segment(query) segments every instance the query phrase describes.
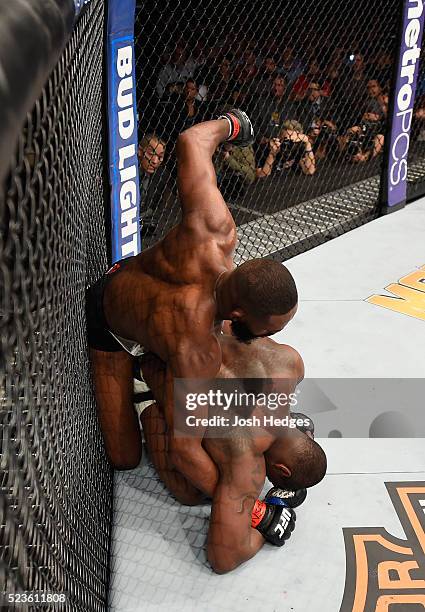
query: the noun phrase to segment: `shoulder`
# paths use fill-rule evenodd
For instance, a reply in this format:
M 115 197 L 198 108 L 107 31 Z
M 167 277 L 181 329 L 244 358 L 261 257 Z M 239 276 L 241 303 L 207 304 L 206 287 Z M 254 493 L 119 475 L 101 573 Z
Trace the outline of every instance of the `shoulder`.
M 300 382 L 304 377 L 305 369 L 303 360 L 299 352 L 294 348 L 289 345 L 283 344 L 279 344 L 271 340 L 273 342 L 272 351 L 275 358 L 274 365 L 274 371 L 279 370 L 289 372 Z

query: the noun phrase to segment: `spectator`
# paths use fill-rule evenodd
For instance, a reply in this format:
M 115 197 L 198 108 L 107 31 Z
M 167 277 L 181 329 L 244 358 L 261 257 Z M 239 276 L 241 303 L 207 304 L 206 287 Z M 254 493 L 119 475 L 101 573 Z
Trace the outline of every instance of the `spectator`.
M 416 97 L 415 101 L 413 118 L 411 131 L 412 135 L 412 139 L 421 142 L 425 142 L 425 97 L 424 95 Z
M 324 72 L 326 75 L 326 80 L 329 86 L 329 96 L 331 96 L 337 85 L 343 73 L 343 64 L 344 50 L 341 48 L 336 48 L 332 54 L 327 67 Z
M 250 90 L 247 85 L 241 84 L 236 82 L 236 83 L 230 97 L 230 101 L 231 107 L 239 107 L 244 108 L 251 117 L 251 109 L 252 99 L 250 95 Z
M 276 157 L 279 153 L 281 144 L 279 138 L 271 138 L 267 144 L 262 145 L 262 146 L 259 164 L 256 170 L 256 177 L 260 179 L 265 178 L 271 175 L 275 168 L 275 163 Z
M 159 98 L 163 97 L 166 91 L 167 86 L 174 83 L 184 82 L 188 79 L 193 77 L 196 66 L 193 60 L 189 59 L 185 48 L 182 44 L 176 45 L 176 47 L 168 63 L 164 66 L 160 72 L 156 87 L 157 94 Z
M 188 79 L 182 87 L 176 87 L 176 84 L 169 85 L 167 89 L 173 89 L 173 92 L 169 94 L 168 102 L 166 106 L 166 113 L 162 119 L 163 124 L 166 116 L 166 123 L 162 127 L 161 131 L 166 137 L 169 142 L 175 142 L 179 133 L 190 127 L 196 123 L 203 121 L 207 113 L 207 104 L 197 99 L 198 93 L 197 83 L 192 79 Z
M 339 80 L 335 83 L 332 95 L 333 105 L 333 114 L 336 119 L 337 123 L 344 131 L 354 125 L 357 125 L 363 112 L 367 91 L 366 84 L 367 82 L 364 67 L 364 60 L 362 55 L 357 53 L 354 56 L 352 65 L 345 74 L 341 74 Z
M 264 143 L 268 142 L 272 138 L 277 137 L 280 130 L 280 127 L 285 119 L 290 117 L 293 112 L 293 104 L 290 103 L 285 80 L 282 76 L 277 76 L 274 80 L 269 94 L 263 97 L 258 98 L 256 104 L 252 110 L 252 119 L 254 126 L 254 130 L 259 141 Z
M 367 83 L 367 94 L 366 101 L 367 111 L 376 114 L 380 115 L 382 121 L 387 115 L 388 111 L 388 96 L 383 93 L 380 83 L 377 79 L 370 79 Z
M 341 139 L 340 144 L 340 149 L 344 154 L 347 161 L 358 163 L 363 163 L 375 158 L 382 152 L 384 144 L 383 126 L 380 115 L 372 112 L 367 111 L 363 114 L 360 124 L 349 128 L 346 133 Z
M 217 106 L 226 104 L 230 99 L 232 91 L 236 88 L 236 82 L 231 68 L 232 64 L 232 60 L 231 56 L 226 56 L 221 59 L 220 64 L 215 64 L 209 68 L 208 72 L 204 76 L 203 84 L 207 85 L 207 100 L 210 102 L 214 101 Z
M 264 48 L 267 49 L 267 54 L 265 58 L 269 57 L 273 57 L 276 61 L 279 54 L 279 44 L 278 37 L 272 35 L 267 39 L 265 41 Z
M 310 81 L 308 89 L 308 97 L 298 103 L 297 110 L 297 118 L 303 126 L 305 131 L 308 132 L 316 119 L 330 119 L 329 102 L 323 95 L 323 89 L 318 81 Z
M 353 80 L 364 81 L 366 77 L 365 72 L 365 67 L 364 56 L 357 52 L 354 56 L 352 70 L 352 76 Z
M 192 79 L 188 79 L 185 84 L 183 92 L 184 97 L 183 123 L 180 132 L 192 126 L 193 124 L 203 120 L 203 103 L 198 101 L 198 87 L 196 82 Z
M 304 100 L 309 94 L 309 88 L 312 82 L 321 83 L 321 88 L 320 95 L 323 97 L 328 97 L 330 93 L 330 83 L 326 80 L 322 81 L 320 74 L 321 72 L 319 64 L 316 59 L 312 59 L 309 64 L 306 72 L 301 74 L 294 83 L 291 93 L 291 99 L 298 101 Z
M 230 143 L 224 143 L 218 155 L 216 156 L 215 165 L 217 175 L 218 183 L 225 199 L 231 202 L 236 200 L 243 195 L 247 187 L 255 181 L 256 173 L 254 151 L 252 145 L 243 148 L 235 147 Z
M 263 87 L 266 84 L 271 85 L 276 77 L 279 76 L 278 71 L 277 63 L 274 55 L 270 54 L 267 54 L 264 59 L 263 63 L 259 72 L 258 73 L 257 78 Z
M 374 64 L 373 73 L 386 92 L 389 91 L 393 67 L 394 62 L 391 53 L 383 49 L 379 52 Z
M 293 48 L 288 46 L 285 49 L 282 55 L 281 62 L 278 70 L 279 74 L 283 76 L 288 84 L 292 84 L 300 75 L 303 71 L 303 65 L 301 61 L 294 56 Z
M 153 235 L 157 229 L 159 218 L 164 209 L 167 200 L 171 195 L 167 185 L 169 181 L 169 174 L 162 166 L 164 159 L 166 143 L 154 133 L 150 133 L 143 136 L 139 144 L 138 153 L 140 176 L 140 206 L 141 212 L 140 216 L 141 230 L 142 237 Z
M 257 95 L 257 77 L 258 71 L 256 55 L 252 49 L 249 48 L 244 52 L 242 60 L 236 70 L 236 79 L 239 85 L 245 88 L 250 96 Z
M 303 132 L 302 124 L 294 120 L 288 120 L 283 122 L 282 129 L 278 138 L 272 138 L 263 150 L 257 170 L 257 178 L 264 178 L 275 172 L 280 172 L 286 170 L 300 171 L 306 175 L 313 175 L 316 169 L 315 158 L 309 138 Z

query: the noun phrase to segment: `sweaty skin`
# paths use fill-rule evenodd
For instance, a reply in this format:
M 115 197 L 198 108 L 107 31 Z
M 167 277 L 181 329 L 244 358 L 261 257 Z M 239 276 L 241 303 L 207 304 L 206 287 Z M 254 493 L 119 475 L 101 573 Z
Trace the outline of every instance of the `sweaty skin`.
M 162 240 L 137 256 L 107 284 L 104 299 L 104 312 L 111 330 L 120 335 L 137 341 L 148 351 L 152 351 L 168 364 L 174 375 L 179 377 L 216 374 L 221 364 L 221 352 L 213 329 L 221 324 L 214 293 L 216 281 L 222 273 L 233 269 L 233 255 L 236 242 L 236 228 L 232 217 L 217 187 L 215 174 L 211 159 L 216 148 L 228 135 L 228 121 L 220 120 L 205 123 L 194 127 L 179 136 L 177 147 L 178 163 L 178 186 L 183 218 Z
M 236 241 L 236 230 L 234 222 L 217 186 L 212 156 L 217 147 L 228 135 L 228 121 L 222 119 L 196 125 L 179 136 L 177 145 L 178 167 L 178 185 L 182 216 L 181 221 L 157 244 L 137 256 L 121 270 L 112 276 L 105 289 L 103 307 L 109 329 L 120 336 L 136 341 L 147 351 L 151 351 L 160 357 L 170 367 L 167 379 L 170 408 L 165 405 L 171 430 L 172 426 L 172 377 L 215 377 L 221 365 L 221 351 L 215 332 L 222 318 L 231 316 L 231 312 L 218 312 L 216 297 L 218 284 L 233 267 L 233 254 Z M 140 461 L 142 446 L 132 399 L 132 358 L 125 351 L 109 352 L 90 349 L 94 385 L 100 423 L 109 460 L 116 469 L 127 469 L 136 466 Z M 201 468 L 213 482 L 216 478 L 216 467 L 197 440 L 173 440 L 171 452 L 179 469 L 196 483 Z
M 217 466 L 216 480 L 203 479 L 202 475 L 196 486 L 185 478 L 170 459 L 168 448 L 167 420 L 161 407 L 166 401 L 164 384 L 165 366 L 150 354 L 143 359 L 143 371 L 158 403 L 146 409 L 142 414 L 141 418 L 150 457 L 161 479 L 174 496 L 184 504 L 194 505 L 202 502 L 206 496 L 213 499 L 207 546 L 207 554 L 211 565 L 216 572 L 223 573 L 233 569 L 256 554 L 265 541 L 259 532 L 251 527 L 252 510 L 264 484 L 266 473 L 264 454 L 276 438 L 272 432 L 265 432 L 263 436 L 252 436 L 246 427 L 235 428 L 229 436 L 218 438 L 205 437 L 202 445 Z M 290 346 L 278 344 L 269 338 L 258 339 L 249 344 L 237 342 L 234 338 L 223 334 L 219 338 L 223 358 L 223 362 L 218 374 L 218 378 L 274 378 L 285 379 L 279 389 L 290 395 L 304 376 L 304 366 L 300 355 Z M 280 418 L 289 413 L 289 405 L 287 411 L 279 413 Z
M 177 142 L 178 188 L 181 207 L 181 221 L 158 243 L 132 259 L 110 277 L 104 291 L 103 308 L 108 327 L 114 334 L 136 342 L 162 359 L 167 365 L 167 399 L 164 406 L 169 430 L 173 430 L 173 378 L 214 378 L 220 369 L 222 358 L 217 336 L 223 319 L 239 322 L 239 329 L 245 327 L 252 336 L 270 335 L 283 328 L 296 312 L 296 306 L 285 314 L 260 317 L 239 307 L 239 290 L 232 274 L 236 232 L 235 224 L 218 188 L 212 157 L 218 145 L 228 137 L 229 123 L 225 118 L 195 125 L 180 135 Z M 91 349 L 92 370 L 100 423 L 109 460 L 116 469 L 134 468 L 139 462 L 142 446 L 131 398 L 132 394 L 131 357 L 123 351 L 109 352 Z M 216 466 L 197 439 L 178 438 L 171 436 L 169 452 L 177 468 L 198 487 L 200 475 L 211 484 L 218 478 Z

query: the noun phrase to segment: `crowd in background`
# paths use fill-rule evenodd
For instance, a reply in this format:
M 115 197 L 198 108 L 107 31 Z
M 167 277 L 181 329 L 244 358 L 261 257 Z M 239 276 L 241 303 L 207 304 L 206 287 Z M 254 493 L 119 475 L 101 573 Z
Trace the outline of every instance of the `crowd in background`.
M 259 52 L 254 42 L 232 51 L 231 46 L 206 47 L 200 40 L 190 48 L 182 40 L 176 43 L 171 53 L 163 55 L 150 98 L 144 100 L 144 109 L 139 115 L 143 136 L 138 153 L 142 162 L 142 195 L 145 199 L 145 228 L 156 220 L 148 221 L 157 195 L 166 193 L 166 183 L 171 184 L 169 177 L 152 180 L 165 156 L 172 160 L 178 134 L 195 123 L 216 117 L 223 111 L 236 107 L 246 110 L 252 121 L 256 137 L 254 145 L 239 150 L 226 142 L 216 154 L 214 162 L 220 186 L 226 197 L 234 198 L 254 182 L 291 173 L 313 177 L 318 166 L 326 162 L 353 164 L 366 164 L 382 155 L 388 112 L 388 96 L 393 67 L 393 58 L 388 49 L 382 47 L 370 55 L 338 46 L 320 54 L 317 49 L 309 55 L 301 55 L 293 45 L 279 49 L 273 38 Z M 425 111 L 416 110 L 419 138 Z

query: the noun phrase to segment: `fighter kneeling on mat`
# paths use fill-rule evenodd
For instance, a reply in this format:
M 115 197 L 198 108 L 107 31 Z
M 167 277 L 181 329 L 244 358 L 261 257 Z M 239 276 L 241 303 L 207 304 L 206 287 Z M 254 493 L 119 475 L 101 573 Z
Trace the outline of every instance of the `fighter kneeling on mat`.
M 115 468 L 128 469 L 139 463 L 142 447 L 132 400 L 132 357 L 150 351 L 166 362 L 173 377 L 215 378 L 221 366 L 221 350 L 216 336 L 223 320 L 231 320 L 236 334 L 243 338 L 270 335 L 282 329 L 294 315 L 297 304 L 297 293 L 294 281 L 288 270 L 278 262 L 260 259 L 248 261 L 235 269 L 233 258 L 236 241 L 236 226 L 218 188 L 212 157 L 219 144 L 227 140 L 242 147 L 252 143 L 254 136 L 250 121 L 244 112 L 234 108 L 219 119 L 197 124 L 179 135 L 177 146 L 177 170 L 181 220 L 156 244 L 138 255 L 119 262 L 87 291 L 87 317 L 91 364 L 100 423 L 109 460 Z M 180 439 L 172 442 L 182 472 L 195 483 L 200 476 L 213 479 L 216 472 L 208 472 L 209 461 L 198 439 Z
M 207 555 L 212 568 L 219 573 L 228 572 L 256 554 L 266 541 L 281 547 L 294 530 L 296 516 L 293 509 L 305 500 L 307 488 L 319 483 L 326 473 L 326 455 L 313 438 L 314 428 L 310 419 L 298 413 L 290 414 L 288 406 L 285 413 L 293 419 L 303 419 L 304 427 L 283 428 L 277 437 L 272 430 L 253 434 L 247 427 L 237 427 L 219 437 L 204 436 L 202 445 L 215 471 L 215 482 L 199 477 L 195 486 L 174 466 L 172 453 L 168 451 L 168 442 L 173 433 L 167 422 L 163 405 L 167 402 L 165 384 L 165 366 L 154 355 L 143 358 L 143 371 L 157 402 L 142 412 L 141 419 L 149 455 L 159 476 L 174 497 L 182 503 L 191 505 L 205 503 L 205 497 L 212 498 L 212 509 L 208 534 Z M 281 385 L 285 385 L 288 396 L 302 378 L 304 370 L 302 360 L 298 353 L 288 345 L 281 345 L 268 338 L 257 339 L 250 344 L 241 343 L 231 336 L 219 335 L 223 361 L 218 378 L 237 378 L 279 379 Z M 258 498 L 265 482 L 266 475 L 275 486 L 261 502 Z

